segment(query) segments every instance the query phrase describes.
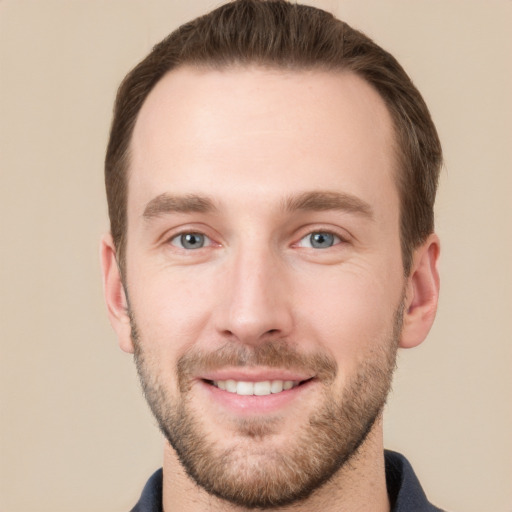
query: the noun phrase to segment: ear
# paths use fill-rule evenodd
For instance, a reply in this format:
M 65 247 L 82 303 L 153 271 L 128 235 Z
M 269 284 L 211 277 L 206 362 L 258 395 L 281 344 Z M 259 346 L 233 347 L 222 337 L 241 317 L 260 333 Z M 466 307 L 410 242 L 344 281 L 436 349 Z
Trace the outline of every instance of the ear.
M 407 279 L 404 309 L 403 326 L 399 346 L 403 348 L 411 348 L 417 346 L 426 338 L 435 318 L 438 301 L 440 284 L 437 266 L 440 252 L 440 244 L 438 236 L 432 233 L 423 244 L 415 250 L 410 274 Z
M 118 265 L 116 258 L 116 250 L 110 233 L 103 236 L 100 245 L 100 255 L 102 271 L 104 295 L 107 307 L 110 322 L 117 335 L 120 347 L 124 351 L 128 353 L 133 353 L 134 349 L 131 337 L 131 329 L 130 320 L 128 312 L 128 304 Z

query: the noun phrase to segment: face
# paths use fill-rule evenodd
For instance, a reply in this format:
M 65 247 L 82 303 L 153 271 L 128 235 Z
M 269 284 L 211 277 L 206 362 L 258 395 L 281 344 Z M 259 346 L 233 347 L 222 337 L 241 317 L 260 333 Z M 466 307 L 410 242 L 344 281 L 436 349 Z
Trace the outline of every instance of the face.
M 287 72 L 251 68 L 211 71 L 183 68 L 168 74 L 157 85 L 142 108 L 133 134 L 129 185 L 125 288 L 131 317 L 131 339 L 123 341 L 126 350 L 135 350 L 137 365 L 149 404 L 188 475 L 207 491 L 226 500 L 249 507 L 282 505 L 304 498 L 334 475 L 362 444 L 383 407 L 390 384 L 402 320 L 404 284 L 399 235 L 399 211 L 391 120 L 381 99 L 371 87 L 354 75 L 331 72 Z

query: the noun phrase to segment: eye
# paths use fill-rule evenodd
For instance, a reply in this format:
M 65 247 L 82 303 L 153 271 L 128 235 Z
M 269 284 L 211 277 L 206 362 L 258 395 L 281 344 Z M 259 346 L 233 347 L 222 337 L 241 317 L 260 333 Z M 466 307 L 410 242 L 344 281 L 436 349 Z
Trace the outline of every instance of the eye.
M 173 246 L 184 249 L 189 250 L 193 250 L 202 248 L 206 246 L 211 245 L 211 241 L 205 234 L 199 233 L 189 232 L 191 233 L 183 233 L 176 236 L 172 238 L 170 242 Z
M 319 231 L 320 232 L 314 232 L 309 234 L 305 237 L 300 240 L 298 245 L 302 247 L 318 249 L 326 249 L 331 247 L 341 242 L 340 238 L 332 233 Z

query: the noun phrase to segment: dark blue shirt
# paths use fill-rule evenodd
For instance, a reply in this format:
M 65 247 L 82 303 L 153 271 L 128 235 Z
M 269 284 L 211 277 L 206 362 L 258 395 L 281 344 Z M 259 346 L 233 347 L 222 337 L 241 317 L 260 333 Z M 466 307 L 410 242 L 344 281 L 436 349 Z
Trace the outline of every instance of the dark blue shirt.
M 410 464 L 405 457 L 398 453 L 390 451 L 385 451 L 385 460 L 387 488 L 391 506 L 391 512 L 443 512 L 442 510 L 429 503 L 423 490 Z M 151 476 L 143 490 L 140 500 L 130 512 L 162 512 L 162 468 Z

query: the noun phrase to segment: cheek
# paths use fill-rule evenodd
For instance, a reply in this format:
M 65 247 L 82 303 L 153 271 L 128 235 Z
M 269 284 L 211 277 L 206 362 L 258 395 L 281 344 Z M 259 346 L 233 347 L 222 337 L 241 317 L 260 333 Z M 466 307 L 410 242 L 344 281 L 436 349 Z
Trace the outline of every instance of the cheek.
M 182 278 L 178 275 L 166 275 L 162 273 L 153 278 L 145 276 L 137 281 L 137 276 L 134 277 L 130 291 L 130 303 L 141 337 L 146 352 L 158 353 L 160 357 L 173 361 L 185 352 L 194 342 L 208 323 L 214 297 L 212 291 L 203 286 L 204 280 L 198 279 Z
M 302 291 L 297 292 L 296 308 L 298 313 L 299 330 L 302 338 L 309 336 L 335 357 L 341 367 L 346 369 L 354 365 L 377 346 L 388 343 L 393 331 L 396 310 L 399 305 L 401 297 L 401 280 L 383 275 L 377 276 L 358 268 L 358 272 L 338 269 L 321 279 L 317 277 L 315 285 L 304 280 L 301 284 Z

